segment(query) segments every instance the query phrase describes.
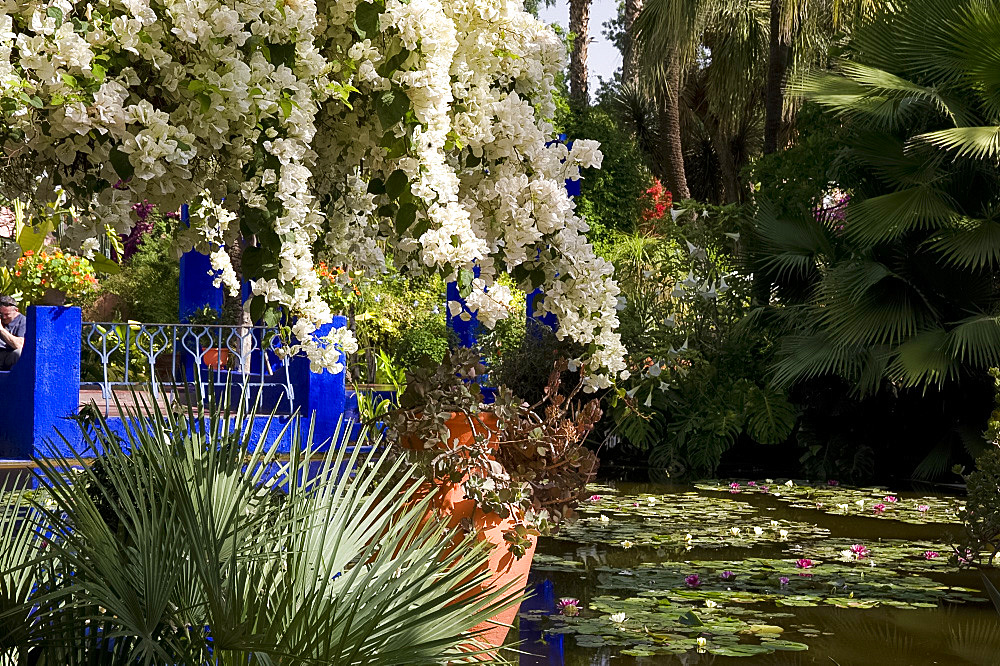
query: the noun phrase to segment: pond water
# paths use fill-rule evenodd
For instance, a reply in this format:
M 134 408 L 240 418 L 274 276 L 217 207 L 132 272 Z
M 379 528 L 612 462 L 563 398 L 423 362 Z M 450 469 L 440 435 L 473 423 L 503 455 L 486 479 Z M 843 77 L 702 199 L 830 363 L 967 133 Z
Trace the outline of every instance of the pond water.
M 530 587 L 539 593 L 522 606 L 520 619 L 521 665 L 554 666 L 613 664 L 875 664 L 1000 664 L 1000 616 L 987 599 L 979 572 L 960 570 L 948 560 L 962 527 L 957 522 L 964 499 L 946 495 L 799 483 L 759 479 L 680 486 L 622 483 L 592 487 L 593 497 L 580 509 L 580 519 L 555 537 L 541 538 L 532 568 Z

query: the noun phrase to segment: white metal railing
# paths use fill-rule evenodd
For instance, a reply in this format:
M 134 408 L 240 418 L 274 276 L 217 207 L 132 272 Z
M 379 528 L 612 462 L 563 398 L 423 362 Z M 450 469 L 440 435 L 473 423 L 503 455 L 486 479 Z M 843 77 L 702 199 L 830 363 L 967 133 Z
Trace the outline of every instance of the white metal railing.
M 282 345 L 278 329 L 274 327 L 163 323 L 82 322 L 81 388 L 99 386 L 105 403 L 105 415 L 110 411 L 115 388 L 142 385 L 152 380 L 153 399 L 158 399 L 159 383 L 190 386 L 198 382 L 203 392 L 229 383 L 240 388 L 245 382 L 248 388 L 263 391 L 265 386 L 281 391 L 288 402 L 288 412 L 294 409 L 294 393 L 289 373 L 288 361 L 279 354 Z

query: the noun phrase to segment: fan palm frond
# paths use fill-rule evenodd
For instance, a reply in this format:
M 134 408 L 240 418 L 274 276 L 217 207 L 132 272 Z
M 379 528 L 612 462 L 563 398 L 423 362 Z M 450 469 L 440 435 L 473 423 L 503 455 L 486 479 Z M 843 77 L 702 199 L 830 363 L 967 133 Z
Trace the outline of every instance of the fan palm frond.
M 510 590 L 483 591 L 485 548 L 428 518 L 430 497 L 419 499 L 404 462 L 379 444 L 379 433 L 364 433 L 373 448 L 342 447 L 320 452 L 304 434 L 286 424 L 269 437 L 266 430 L 282 425 L 268 417 L 264 435 L 255 427 L 253 410 L 230 409 L 225 398 L 177 417 L 155 405 L 124 412 L 130 425 L 122 437 L 102 419 L 85 436 L 86 444 L 100 453 L 98 472 L 77 452 L 70 458 L 39 461 L 37 475 L 50 501 L 36 506 L 52 539 L 46 552 L 59 564 L 60 579 L 26 602 L 37 609 L 36 643 L 44 648 L 48 663 L 84 663 L 106 653 L 124 663 L 322 663 L 359 664 L 459 662 L 480 651 L 470 630 L 517 598 Z M 278 454 L 281 439 L 293 443 L 288 460 Z

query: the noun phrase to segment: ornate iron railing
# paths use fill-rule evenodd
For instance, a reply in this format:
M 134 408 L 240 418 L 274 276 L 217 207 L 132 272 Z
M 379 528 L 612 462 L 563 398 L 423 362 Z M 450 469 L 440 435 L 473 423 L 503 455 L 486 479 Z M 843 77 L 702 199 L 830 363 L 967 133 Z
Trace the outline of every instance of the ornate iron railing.
M 106 415 L 114 402 L 114 389 L 148 384 L 152 379 L 153 399 L 159 399 L 160 384 L 191 386 L 200 385 L 202 393 L 229 384 L 240 387 L 246 384 L 251 391 L 263 392 L 265 388 L 282 393 L 290 413 L 294 407 L 294 394 L 287 361 L 279 353 L 282 343 L 277 329 L 272 327 L 160 323 L 140 323 L 82 322 L 81 388 L 98 386 L 101 390 Z

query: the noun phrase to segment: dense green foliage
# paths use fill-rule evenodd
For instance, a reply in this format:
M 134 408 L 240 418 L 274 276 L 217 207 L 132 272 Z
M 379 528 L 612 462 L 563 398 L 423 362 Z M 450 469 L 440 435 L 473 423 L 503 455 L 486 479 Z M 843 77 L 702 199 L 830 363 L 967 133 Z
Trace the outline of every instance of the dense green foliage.
M 678 216 L 665 215 L 641 233 L 617 237 L 612 255 L 625 298 L 621 317 L 623 339 L 630 352 L 631 377 L 626 384 L 626 399 L 617 402 L 612 411 L 617 430 L 612 434 L 632 447 L 648 452 L 651 466 L 674 474 L 705 475 L 714 473 L 724 453 L 742 437 L 763 444 L 779 444 L 788 438 L 795 424 L 796 412 L 783 393 L 768 386 L 765 373 L 771 343 L 765 330 L 736 331 L 750 304 L 750 282 L 737 268 L 744 219 L 739 206 L 717 207 L 686 201 L 678 204 Z
M 599 250 L 611 242 L 614 232 L 634 232 L 642 211 L 641 196 L 651 184 L 651 174 L 645 166 L 645 160 L 635 140 L 606 108 L 595 107 L 580 111 L 565 111 L 558 120 L 561 130 L 570 138 L 588 138 L 600 141 L 603 158 L 601 169 L 584 169 L 579 196 L 575 199 L 577 209 L 586 219 L 591 229 L 589 237 Z
M 981 45 L 996 42 L 999 3 L 912 1 L 888 11 L 858 32 L 835 72 L 813 74 L 799 88 L 810 99 L 834 113 L 843 126 L 813 136 L 761 165 L 762 188 L 757 202 L 754 268 L 760 281 L 774 284 L 774 300 L 755 316 L 783 331 L 773 372 L 777 385 L 806 387 L 805 399 L 820 397 L 815 388 L 825 382 L 835 392 L 834 403 L 845 403 L 845 392 L 924 422 L 919 437 L 923 457 L 909 460 L 918 476 L 932 477 L 945 471 L 953 451 L 981 449 L 988 368 L 1000 362 L 1000 292 L 993 275 L 1000 258 L 996 212 L 1000 199 L 1000 165 L 993 136 L 1000 118 L 991 89 L 991 58 Z M 830 179 L 849 200 L 837 214 L 822 209 L 823 179 Z M 849 459 L 852 451 L 841 451 L 834 456 Z
M 120 273 L 101 278 L 99 290 L 93 293 L 89 302 L 84 305 L 84 318 L 99 321 L 122 321 L 133 320 L 145 322 L 166 323 L 177 321 L 179 314 L 179 264 L 171 249 L 171 233 L 168 227 L 169 222 L 157 215 L 151 230 L 142 236 L 142 240 L 134 254 L 124 262 Z

